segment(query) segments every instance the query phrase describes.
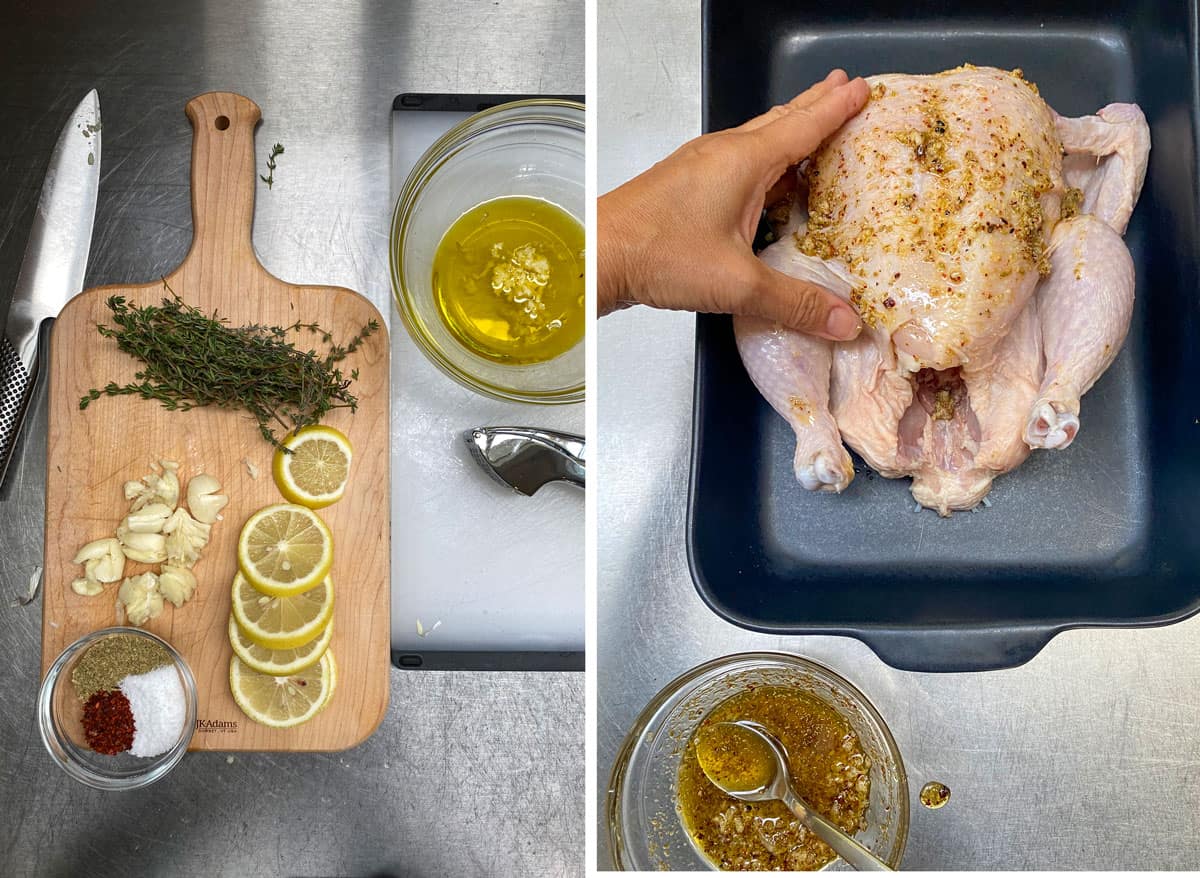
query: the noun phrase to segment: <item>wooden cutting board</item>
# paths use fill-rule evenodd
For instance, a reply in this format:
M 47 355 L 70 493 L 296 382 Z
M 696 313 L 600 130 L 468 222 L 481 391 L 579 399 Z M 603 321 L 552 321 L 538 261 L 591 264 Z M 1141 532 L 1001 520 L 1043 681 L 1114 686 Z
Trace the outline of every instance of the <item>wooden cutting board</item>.
M 253 419 L 243 413 L 207 408 L 175 413 L 136 397 L 102 397 L 81 412 L 78 401 L 90 388 L 132 381 L 139 363 L 97 333 L 97 323 L 112 324 L 105 300 L 118 294 L 139 305 L 160 303 L 166 293 L 163 282 L 100 287 L 83 292 L 68 303 L 53 327 L 49 376 L 49 419 L 42 655 L 43 674 L 64 647 L 89 631 L 116 624 L 116 583 L 94 598 L 74 594 L 69 585 L 83 570 L 71 560 L 82 544 L 111 535 L 128 510 L 122 484 L 150 472 L 153 461 L 177 460 L 182 481 L 204 471 L 218 478 L 230 499 L 197 565 L 197 593 L 180 609 L 167 604 L 159 617 L 144 626 L 173 644 L 187 660 L 198 683 L 198 722 L 191 749 L 304 751 L 348 749 L 366 739 L 382 721 L 388 700 L 390 659 L 389 343 L 382 317 L 368 300 L 349 289 L 286 283 L 268 273 L 257 260 L 250 240 L 256 177 L 254 130 L 262 115 L 256 103 L 231 93 L 208 93 L 185 105 L 194 133 L 191 176 L 194 236 L 190 253 L 164 281 L 184 301 L 239 325 L 253 323 L 282 326 L 315 321 L 343 343 L 374 318 L 381 328 L 341 365 L 344 374 L 359 370 L 351 389 L 359 401 L 357 412 L 334 410 L 324 422 L 345 432 L 355 449 L 349 487 L 343 499 L 319 512 L 335 537 L 333 650 L 338 667 L 338 686 L 329 707 L 308 723 L 291 729 L 272 729 L 249 720 L 233 702 L 227 681 L 232 652 L 227 634 L 238 535 L 243 522 L 259 507 L 282 501 L 271 474 L 272 446 L 262 438 Z M 296 346 L 323 352 L 320 339 L 305 332 Z M 149 568 L 127 562 L 126 575 Z

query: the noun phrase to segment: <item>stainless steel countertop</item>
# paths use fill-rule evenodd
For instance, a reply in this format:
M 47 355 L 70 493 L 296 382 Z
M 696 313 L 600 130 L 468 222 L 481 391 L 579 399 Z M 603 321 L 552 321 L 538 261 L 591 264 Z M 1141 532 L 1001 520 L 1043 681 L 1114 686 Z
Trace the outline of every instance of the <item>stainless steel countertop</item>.
M 261 158 L 276 140 L 285 144 L 273 190 L 259 189 L 253 239 L 265 268 L 290 281 L 343 285 L 367 294 L 386 315 L 392 315 L 387 249 L 390 100 L 400 91 L 583 92 L 583 3 L 546 0 L 463 2 L 448 6 L 433 2 L 145 2 L 43 4 L 20 0 L 0 15 L 0 310 L 6 310 L 51 148 L 68 112 L 91 86 L 100 89 L 104 130 L 102 179 L 87 285 L 153 279 L 182 261 L 191 239 L 189 180 L 191 133 L 182 105 L 197 93 L 217 89 L 239 91 L 258 102 L 265 116 L 256 138 Z M 582 675 L 393 672 L 389 711 L 378 733 L 352 751 L 328 755 L 190 754 L 170 777 L 140 792 L 107 795 L 86 789 L 59 773 L 42 747 L 33 716 L 39 673 L 40 604 L 13 606 L 42 557 L 46 419 L 43 399 L 29 424 L 7 499 L 0 501 L 0 719 L 0 872 L 7 874 L 184 874 L 564 875 L 584 870 L 584 683 Z
M 782 638 L 746 632 L 719 619 L 701 602 L 691 583 L 685 553 L 685 504 L 690 436 L 694 320 L 691 316 L 634 309 L 601 320 L 598 332 L 598 452 L 603 468 L 598 499 L 598 864 L 610 868 L 604 802 L 612 762 L 627 730 L 652 696 L 678 674 L 707 659 L 743 650 L 774 649 L 802 653 L 843 673 L 872 699 L 890 725 L 905 758 L 914 800 L 905 868 L 1176 869 L 1200 865 L 1200 618 L 1156 630 L 1077 630 L 1059 636 L 1029 664 L 1017 669 L 980 674 L 930 675 L 894 671 L 857 640 L 829 637 Z M 617 0 L 599 5 L 599 192 L 615 187 L 700 131 L 700 2 L 645 3 Z M 926 811 L 915 798 L 923 782 L 940 779 L 952 789 L 951 801 L 940 811 Z

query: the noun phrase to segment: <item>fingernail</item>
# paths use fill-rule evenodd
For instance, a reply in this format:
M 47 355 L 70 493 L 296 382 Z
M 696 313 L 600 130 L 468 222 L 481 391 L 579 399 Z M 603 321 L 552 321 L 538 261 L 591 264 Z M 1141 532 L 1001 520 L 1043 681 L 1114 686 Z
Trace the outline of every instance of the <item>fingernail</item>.
M 826 325 L 826 333 L 834 338 L 848 340 L 856 337 L 860 329 L 860 322 L 858 316 L 849 307 L 836 307 L 828 314 Z

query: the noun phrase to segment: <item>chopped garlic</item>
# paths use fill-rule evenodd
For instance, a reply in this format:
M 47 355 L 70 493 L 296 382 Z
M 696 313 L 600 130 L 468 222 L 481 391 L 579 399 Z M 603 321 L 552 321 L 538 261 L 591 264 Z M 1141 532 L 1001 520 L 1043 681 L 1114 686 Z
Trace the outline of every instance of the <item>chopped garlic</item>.
M 207 474 L 201 474 L 192 478 L 188 484 L 188 507 L 191 514 L 198 521 L 210 524 L 216 521 L 220 511 L 230 501 L 226 495 L 217 494 L 221 487 L 220 483 L 212 476 Z
M 90 578 L 77 578 L 71 582 L 72 590 L 76 593 L 83 596 L 95 596 L 103 591 L 103 585 L 94 579 Z
M 73 559 L 73 563 L 84 564 L 86 577 L 97 584 L 117 582 L 122 578 L 126 556 L 119 541 L 113 537 L 90 542 L 81 548 Z M 76 587 L 78 593 L 84 594 Z
M 167 521 L 163 528 L 166 538 L 164 559 L 173 566 L 192 567 L 199 558 L 200 552 L 208 543 L 212 524 L 198 521 L 189 514 L 187 510 L 179 506 Z
M 162 567 L 158 582 L 159 590 L 163 597 L 168 600 L 177 608 L 182 606 L 193 595 L 197 583 L 195 575 L 188 567 L 166 564 Z
M 247 457 L 242 459 L 248 473 L 252 479 L 257 479 L 259 475 L 259 468 Z
M 129 530 L 136 533 L 161 533 L 163 526 L 174 510 L 165 503 L 158 502 L 146 505 L 140 511 L 131 511 L 122 524 Z
M 151 571 L 124 580 L 119 590 L 118 599 L 124 607 L 128 620 L 135 625 L 141 625 L 159 615 L 163 608 L 163 598 L 158 589 L 158 577 Z
M 148 563 L 161 563 L 167 559 L 167 539 L 160 533 L 140 533 L 132 531 L 123 524 L 117 528 L 117 537 L 126 557 L 137 562 Z

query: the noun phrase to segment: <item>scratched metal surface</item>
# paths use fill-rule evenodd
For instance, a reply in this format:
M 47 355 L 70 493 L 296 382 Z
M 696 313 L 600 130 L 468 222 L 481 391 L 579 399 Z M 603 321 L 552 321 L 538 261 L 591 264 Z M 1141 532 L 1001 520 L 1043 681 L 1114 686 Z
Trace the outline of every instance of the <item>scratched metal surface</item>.
M 745 632 L 719 619 L 700 601 L 690 580 L 684 548 L 694 338 L 692 317 L 636 309 L 601 320 L 598 333 L 598 452 L 604 464 L 598 504 L 598 865 L 610 869 L 604 802 L 612 762 L 626 732 L 651 696 L 675 676 L 709 658 L 755 648 L 800 652 L 840 671 L 865 691 L 886 718 L 904 755 L 912 789 L 912 821 L 904 867 L 910 869 L 1183 869 L 1200 864 L 1200 618 L 1157 630 L 1071 631 L 1058 637 L 1028 665 L 1010 671 L 946 676 L 892 671 L 856 640 L 826 637 L 782 638 Z M 625 181 L 700 131 L 700 3 L 671 1 L 646 8 L 637 0 L 616 0 L 599 6 L 599 192 Z M 952 799 L 942 810 L 928 812 L 915 800 L 922 783 L 936 779 L 952 787 Z
M 344 285 L 368 294 L 386 315 L 391 313 L 387 260 L 390 98 L 402 91 L 583 92 L 583 4 L 541 0 L 457 3 L 450 15 L 438 2 L 136 2 L 48 4 L 20 1 L 0 12 L 0 310 L 6 310 L 51 148 L 67 112 L 94 85 L 101 93 L 104 130 L 103 174 L 87 285 L 151 279 L 181 262 L 191 239 L 188 180 L 191 134 L 181 106 L 198 92 L 225 88 L 253 96 L 265 110 L 257 141 L 261 154 L 276 140 L 285 144 L 273 191 L 259 190 L 253 239 L 265 267 L 286 279 Z M 38 680 L 40 602 L 14 606 L 42 555 L 46 420 L 43 401 L 38 404 L 7 496 L 0 505 L 0 810 L 0 872 L 7 874 L 193 874 L 574 875 L 583 871 L 583 677 L 579 674 L 392 673 L 391 706 L 379 732 L 357 749 L 330 755 L 189 755 L 169 778 L 141 792 L 106 795 L 78 786 L 55 769 L 36 734 L 34 704 Z

